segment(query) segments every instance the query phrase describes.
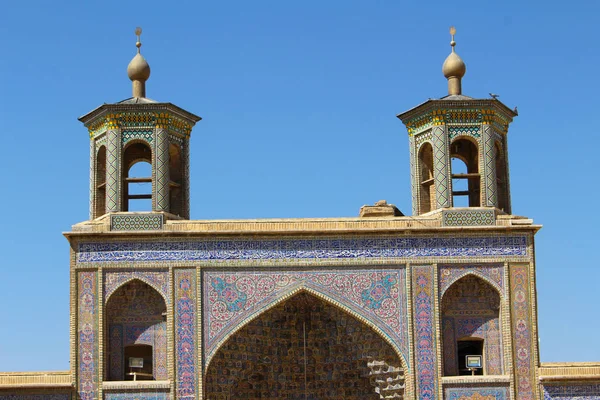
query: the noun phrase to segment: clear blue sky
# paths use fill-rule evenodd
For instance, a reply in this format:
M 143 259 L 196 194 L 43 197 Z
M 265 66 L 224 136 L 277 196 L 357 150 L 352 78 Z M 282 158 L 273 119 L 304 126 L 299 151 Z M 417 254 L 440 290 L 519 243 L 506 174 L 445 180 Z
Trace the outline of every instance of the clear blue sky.
M 204 118 L 192 132 L 192 219 L 356 216 L 361 205 L 384 199 L 411 213 L 407 130 L 394 116 L 426 100 L 447 94 L 441 65 L 450 50 L 448 28 L 457 25 L 457 51 L 468 65 L 462 92 L 473 97 L 486 97 L 493 91 L 510 107 L 518 106 L 520 113 L 508 132 L 513 211 L 545 226 L 536 237 L 538 303 L 542 361 L 600 361 L 599 261 L 597 257 L 600 216 L 597 209 L 600 136 L 597 125 L 600 53 L 597 24 L 600 1 L 536 1 L 470 2 L 340 1 L 223 1 L 216 2 L 100 1 L 9 1 L 0 14 L 0 114 L 3 152 L 0 161 L 2 228 L 0 232 L 0 302 L 3 312 L 0 328 L 0 371 L 69 369 L 69 245 L 60 233 L 88 217 L 89 142 L 87 130 L 75 119 L 105 102 L 115 102 L 131 96 L 131 85 L 124 71 L 135 52 L 134 27 L 144 27 L 142 51 L 153 69 L 146 95 L 159 101 L 172 102 Z

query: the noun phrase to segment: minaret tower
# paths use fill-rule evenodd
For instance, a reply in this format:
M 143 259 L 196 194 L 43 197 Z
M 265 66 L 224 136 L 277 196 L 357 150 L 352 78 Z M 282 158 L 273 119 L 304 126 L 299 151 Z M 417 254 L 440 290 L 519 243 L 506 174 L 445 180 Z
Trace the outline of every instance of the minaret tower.
M 517 114 L 516 110 L 511 110 L 498 100 L 496 94 L 487 99 L 475 99 L 462 94 L 462 79 L 466 72 L 466 66 L 455 50 L 456 43 L 454 37 L 456 31 L 453 26 L 450 30 L 451 38 L 451 52 L 444 62 L 442 71 L 448 82 L 448 95 L 440 99 L 429 100 L 414 108 L 398 115 L 407 128 L 409 134 L 413 215 L 421 215 L 435 210 L 454 207 L 479 207 L 494 208 L 506 213 L 511 214 L 509 182 L 507 138 L 508 126 Z
M 127 67 L 127 73 L 132 83 L 132 98 L 113 104 L 104 104 L 78 119 L 88 128 L 90 139 L 90 219 L 96 219 L 108 214 L 138 211 L 159 215 L 161 222 L 164 217 L 189 219 L 189 141 L 192 128 L 201 118 L 170 103 L 160 103 L 146 97 L 146 82 L 150 76 L 150 66 L 141 53 L 141 28 L 137 28 L 137 53 Z

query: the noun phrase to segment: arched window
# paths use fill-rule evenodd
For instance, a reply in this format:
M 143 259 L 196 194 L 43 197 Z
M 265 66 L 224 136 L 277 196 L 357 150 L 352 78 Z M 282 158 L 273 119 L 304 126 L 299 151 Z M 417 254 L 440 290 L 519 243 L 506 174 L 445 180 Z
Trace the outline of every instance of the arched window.
M 106 146 L 101 146 L 97 153 L 96 158 L 95 185 L 95 200 L 94 218 L 98 218 L 106 213 Z
M 468 138 L 459 138 L 451 144 L 450 153 L 452 165 L 452 184 L 453 206 L 460 206 L 476 207 L 480 206 L 480 183 L 479 164 L 478 149 L 476 144 Z
M 508 180 L 506 164 L 506 158 L 505 154 L 502 149 L 502 146 L 499 141 L 495 141 L 495 156 L 496 176 L 497 188 L 498 208 L 508 213 L 510 213 L 508 197 Z
M 137 142 L 129 145 L 124 149 L 123 164 L 123 183 L 122 187 L 123 193 L 123 198 L 122 211 L 148 211 L 152 210 L 152 155 L 150 147 L 143 143 Z
M 181 151 L 181 147 L 172 143 L 169 146 L 169 168 L 170 180 L 169 184 L 170 188 L 169 195 L 170 193 L 170 211 L 172 214 L 181 216 L 183 209 L 182 184 L 182 174 Z
M 430 143 L 424 143 L 419 150 L 419 158 L 418 156 L 421 189 L 420 187 L 420 214 L 426 213 L 434 209 L 435 209 L 435 191 L 433 171 L 433 150 Z
M 106 379 L 119 381 L 126 380 L 164 380 L 168 379 L 167 366 L 167 349 L 166 306 L 164 299 L 156 290 L 140 280 L 133 280 L 122 286 L 110 296 L 106 306 L 107 348 Z
M 442 316 L 441 321 L 442 327 L 444 376 L 469 375 L 473 374 L 466 364 L 466 356 L 481 356 L 483 363 L 481 369 L 475 369 L 475 375 L 501 375 L 503 371 L 502 342 L 500 318 L 500 296 L 496 289 L 483 280 L 472 275 L 467 275 L 456 282 L 444 293 L 442 301 Z

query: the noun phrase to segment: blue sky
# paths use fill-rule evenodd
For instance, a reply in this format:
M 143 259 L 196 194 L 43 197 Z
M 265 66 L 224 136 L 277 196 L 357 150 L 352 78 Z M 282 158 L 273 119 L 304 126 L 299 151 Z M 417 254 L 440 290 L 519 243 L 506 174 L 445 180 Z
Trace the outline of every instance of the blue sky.
M 0 15 L 0 110 L 3 150 L 0 162 L 2 229 L 0 233 L 0 304 L 4 312 L 0 333 L 0 371 L 69 369 L 69 246 L 61 233 L 88 217 L 89 141 L 86 129 L 75 119 L 105 102 L 116 102 L 132 95 L 125 68 L 135 53 L 134 27 L 143 26 L 142 51 L 153 69 L 146 95 L 159 101 L 172 102 L 204 118 L 193 131 L 191 146 L 191 213 L 193 219 L 357 216 L 360 206 L 385 198 L 409 215 L 411 208 L 407 133 L 395 115 L 427 100 L 445 95 L 447 86 L 440 67 L 450 50 L 449 25 L 457 26 L 457 51 L 467 64 L 463 94 L 486 98 L 491 91 L 510 107 L 518 106 L 520 114 L 509 130 L 509 154 L 513 211 L 545 226 L 536 236 L 538 306 L 542 361 L 600 361 L 597 333 L 600 329 L 598 239 L 599 215 L 595 200 L 600 194 L 596 178 L 600 140 L 597 126 L 599 53 L 597 25 L 600 1 L 550 2 L 546 1 L 460 2 L 451 7 L 445 2 L 353 1 L 240 1 L 122 2 L 38 1 L 7 3 Z

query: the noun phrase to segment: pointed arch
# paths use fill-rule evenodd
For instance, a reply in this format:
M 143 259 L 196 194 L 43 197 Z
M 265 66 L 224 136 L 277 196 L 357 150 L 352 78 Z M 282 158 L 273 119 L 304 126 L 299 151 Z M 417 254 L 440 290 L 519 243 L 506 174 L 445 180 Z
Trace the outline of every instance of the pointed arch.
M 501 321 L 502 315 L 502 290 L 487 278 L 473 271 L 469 271 L 453 281 L 441 295 L 440 304 L 442 344 L 443 371 L 445 376 L 467 375 L 471 373 L 464 364 L 465 355 L 481 355 L 483 360 L 483 368 L 477 371 L 478 374 L 493 375 L 501 375 L 504 369 Z
M 94 209 L 94 218 L 98 218 L 106 213 L 106 161 L 107 159 L 106 146 L 101 145 L 96 154 L 95 184 Z
M 451 168 L 453 205 L 459 203 L 461 199 L 468 198 L 468 207 L 478 207 L 481 203 L 481 182 L 479 161 L 480 147 L 476 139 L 469 136 L 460 135 L 456 137 L 451 141 L 450 148 Z M 457 167 L 462 166 L 462 162 L 467 171 L 457 171 Z M 467 185 L 466 190 L 460 188 L 460 184 L 465 181 Z M 461 190 L 456 190 L 457 186 Z
M 445 283 L 440 293 L 440 300 L 442 300 L 444 295 L 452 286 L 455 283 L 461 279 L 471 275 L 484 281 L 493 287 L 497 292 L 501 299 L 504 298 L 504 291 L 502 287 L 496 282 L 491 279 L 487 276 L 476 270 L 472 269 L 464 269 L 466 270 L 457 275 L 453 277 L 449 281 Z
M 153 191 L 152 186 L 154 170 L 153 159 L 153 153 L 152 148 L 147 141 L 140 139 L 136 139 L 128 142 L 122 151 L 122 211 L 129 211 L 132 206 L 132 201 L 152 200 L 152 195 Z M 149 165 L 150 171 L 149 176 L 135 177 L 130 176 L 131 169 L 138 163 L 144 163 Z M 135 184 L 144 186 L 145 193 L 132 193 Z M 153 209 L 151 204 L 149 208 L 146 212 Z
M 166 305 L 170 304 L 170 300 L 167 293 L 166 288 L 161 288 L 160 285 L 153 281 L 147 277 L 141 274 L 136 274 L 135 272 L 131 272 L 131 275 L 121 282 L 112 287 L 105 291 L 104 296 L 104 305 L 108 304 L 110 297 L 118 290 L 129 283 L 135 280 L 138 280 L 146 284 L 158 292 L 161 296 Z
M 164 296 L 152 286 L 136 277 L 123 283 L 107 297 L 104 312 L 105 322 L 104 326 L 105 348 L 105 362 L 106 380 L 130 380 L 134 378 L 128 366 L 130 358 L 143 359 L 143 366 L 135 370 L 138 379 L 163 380 L 168 378 L 167 359 L 167 331 L 166 327 L 167 303 Z
M 369 321 L 349 308 L 312 288 L 300 284 L 282 294 L 238 325 L 220 342 L 216 352 L 206 359 L 204 387 L 211 398 L 224 399 L 234 395 L 267 389 L 260 394 L 265 398 L 280 398 L 293 393 L 301 394 L 300 387 L 290 383 L 302 370 L 313 375 L 308 390 L 319 391 L 319 398 L 332 398 L 334 390 L 324 393 L 320 382 L 324 382 L 323 371 L 333 372 L 326 382 L 354 382 L 361 379 L 364 385 L 366 377 L 371 381 L 362 393 L 379 397 L 383 390 L 405 392 L 404 374 L 407 370 L 406 363 L 400 350 L 385 334 Z M 305 304 L 304 309 L 295 309 L 296 304 Z M 304 345 L 304 354 L 298 353 Z M 299 359 L 303 359 L 304 367 L 300 365 Z M 358 388 L 356 383 L 348 387 Z M 368 398 L 350 396 L 346 398 Z M 290 372 L 296 376 L 290 379 Z
M 228 340 L 252 321 L 296 295 L 302 292 L 305 292 L 335 307 L 348 314 L 362 323 L 368 326 L 380 336 L 391 346 L 398 355 L 402 363 L 402 367 L 407 371 L 409 370 L 409 365 L 407 361 L 408 354 L 404 354 L 398 344 L 392 339 L 390 335 L 382 330 L 378 325 L 378 321 L 374 321 L 358 313 L 348 306 L 344 304 L 343 300 L 334 298 L 328 294 L 322 292 L 319 287 L 311 282 L 300 282 L 294 285 L 291 285 L 283 292 L 276 297 L 262 303 L 250 313 L 241 321 L 230 329 L 227 334 L 218 340 L 205 356 L 205 370 L 207 369 L 211 360 L 218 351 Z
M 426 141 L 419 146 L 418 153 L 418 168 L 420 188 L 419 208 L 419 214 L 423 214 L 433 210 L 435 207 L 435 191 L 433 159 L 433 148 L 430 142 Z

